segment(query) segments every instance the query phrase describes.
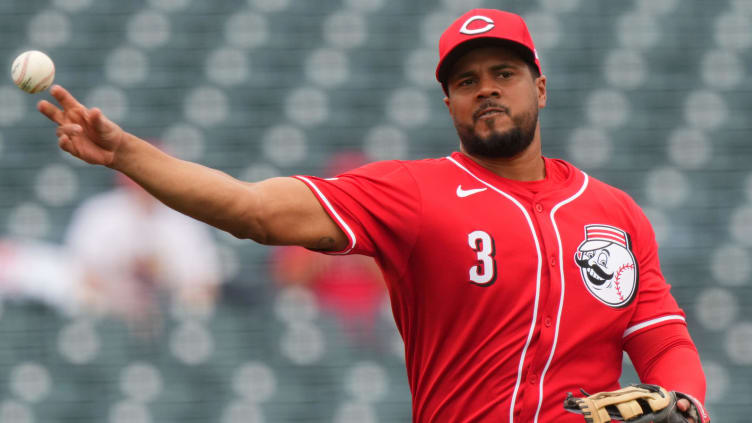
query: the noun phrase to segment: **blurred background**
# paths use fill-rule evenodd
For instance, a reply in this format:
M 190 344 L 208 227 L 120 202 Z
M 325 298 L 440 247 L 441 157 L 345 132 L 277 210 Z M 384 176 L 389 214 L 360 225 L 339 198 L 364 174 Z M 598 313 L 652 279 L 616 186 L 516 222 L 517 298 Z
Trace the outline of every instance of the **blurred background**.
M 715 422 L 746 422 L 752 412 L 752 138 L 750 77 L 752 66 L 752 0 L 639 0 L 604 2 L 597 0 L 412 0 L 133 0 L 5 0 L 0 3 L 0 63 L 8 72 L 0 87 L 0 423 L 65 422 L 145 423 L 150 422 L 410 422 L 410 401 L 402 349 L 380 278 L 371 261 L 355 257 L 333 259 L 293 248 L 268 248 L 234 238 L 160 207 L 128 180 L 106 169 L 84 166 L 59 152 L 52 125 L 35 111 L 35 103 L 50 94 L 29 95 L 12 86 L 9 67 L 18 53 L 31 48 L 46 51 L 57 64 L 56 80 L 89 106 L 97 106 L 122 126 L 174 155 L 208 165 L 250 182 L 291 173 L 328 176 L 370 160 L 443 157 L 459 144 L 434 76 L 439 33 L 469 7 L 498 7 L 522 14 L 529 24 L 548 79 L 548 106 L 542 113 L 544 154 L 569 160 L 592 175 L 629 192 L 645 210 L 655 227 L 665 275 L 686 315 L 708 378 L 707 403 Z M 637 381 L 625 358 L 624 383 Z

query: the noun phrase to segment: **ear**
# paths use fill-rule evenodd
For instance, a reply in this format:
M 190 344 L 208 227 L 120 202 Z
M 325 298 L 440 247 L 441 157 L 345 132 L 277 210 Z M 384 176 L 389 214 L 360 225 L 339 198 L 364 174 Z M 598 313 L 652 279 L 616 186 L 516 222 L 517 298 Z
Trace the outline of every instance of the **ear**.
M 546 75 L 541 75 L 535 80 L 538 102 L 538 108 L 545 108 L 547 99 L 546 82 Z
M 449 110 L 451 114 L 451 103 L 449 98 L 447 97 L 449 96 L 445 96 L 443 99 L 443 102 Z

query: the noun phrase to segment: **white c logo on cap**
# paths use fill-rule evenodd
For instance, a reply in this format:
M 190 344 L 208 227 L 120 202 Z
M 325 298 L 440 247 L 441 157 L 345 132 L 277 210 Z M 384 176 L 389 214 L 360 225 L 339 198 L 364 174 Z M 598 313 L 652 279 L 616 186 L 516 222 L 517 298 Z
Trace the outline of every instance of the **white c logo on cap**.
M 473 35 L 483 33 L 489 31 L 494 28 L 494 24 L 493 20 L 485 16 L 480 15 L 476 15 L 466 20 L 459 31 L 461 33 L 469 35 Z M 481 20 L 487 23 L 487 25 L 481 28 L 473 29 L 468 29 L 469 24 L 477 20 Z

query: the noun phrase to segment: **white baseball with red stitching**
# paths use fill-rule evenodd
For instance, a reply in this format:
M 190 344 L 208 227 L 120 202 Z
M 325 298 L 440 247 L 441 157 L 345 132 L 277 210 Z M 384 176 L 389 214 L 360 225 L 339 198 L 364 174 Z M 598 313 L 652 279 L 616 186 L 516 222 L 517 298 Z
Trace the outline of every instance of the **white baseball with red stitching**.
M 52 84 L 55 74 L 55 69 L 54 64 L 50 57 L 41 51 L 31 50 L 20 54 L 13 62 L 11 68 L 11 75 L 14 82 L 21 89 L 29 93 L 37 93 L 46 89 Z

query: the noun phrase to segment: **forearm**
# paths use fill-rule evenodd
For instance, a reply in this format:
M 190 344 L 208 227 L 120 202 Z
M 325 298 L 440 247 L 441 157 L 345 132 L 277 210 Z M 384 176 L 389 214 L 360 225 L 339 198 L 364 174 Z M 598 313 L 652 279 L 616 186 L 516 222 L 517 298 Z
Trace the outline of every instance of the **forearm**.
M 242 182 L 216 170 L 169 156 L 148 143 L 124 131 L 95 108 L 89 109 L 81 104 L 61 86 L 53 86 L 50 92 L 62 107 L 62 109 L 45 100 L 38 102 L 38 110 L 57 125 L 56 134 L 61 149 L 90 164 L 104 165 L 124 173 L 158 199 L 171 208 L 239 237 L 252 239 L 262 244 L 297 245 L 315 249 L 336 251 L 347 246 L 348 238 L 329 216 L 310 189 L 301 181 L 294 178 L 273 178 L 254 184 Z
M 653 329 L 637 335 L 628 341 L 625 346 L 628 353 L 642 382 L 647 383 L 657 384 L 671 390 L 687 393 L 704 402 L 706 387 L 705 377 L 701 365 L 699 355 L 693 343 L 685 326 L 681 324 L 670 324 Z
M 220 171 L 172 157 L 145 141 L 126 133 L 125 138 L 110 167 L 125 174 L 166 205 L 182 213 L 239 237 L 248 238 L 263 242 L 265 236 L 261 226 L 255 218 L 253 211 L 259 211 L 253 185 L 242 182 Z
M 670 390 L 682 392 L 692 395 L 703 403 L 705 398 L 706 385 L 704 376 L 697 351 L 687 346 L 680 346 L 669 350 L 658 358 L 652 367 L 644 376 L 645 380 L 665 387 Z

